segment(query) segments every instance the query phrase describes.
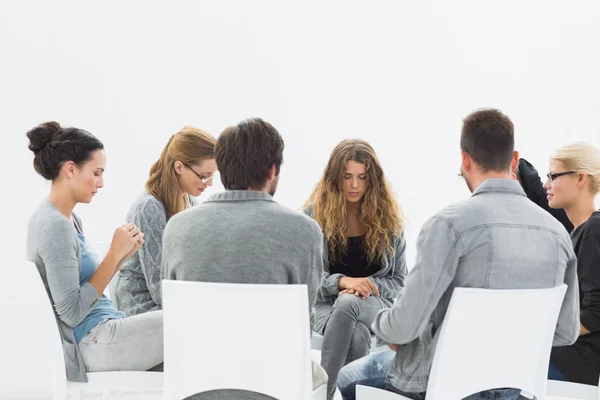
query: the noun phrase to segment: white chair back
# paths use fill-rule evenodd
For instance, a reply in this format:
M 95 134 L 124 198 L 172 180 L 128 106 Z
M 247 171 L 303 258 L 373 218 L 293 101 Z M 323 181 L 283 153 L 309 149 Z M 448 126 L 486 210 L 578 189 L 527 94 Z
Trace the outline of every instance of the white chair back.
M 0 281 L 0 303 L 2 327 L 0 331 L 0 352 L 4 360 L 0 365 L 0 399 L 33 399 L 66 398 L 66 377 L 60 337 L 52 306 L 38 271 L 34 263 L 21 261 L 6 267 L 9 275 Z
M 558 317 L 567 286 L 563 285 L 548 289 L 508 290 L 498 290 L 463 288 L 455 289 L 440 332 L 431 370 L 427 391 L 427 400 L 460 400 L 472 394 L 495 388 L 517 388 L 534 395 L 538 399 L 545 399 L 550 352 Z
M 163 400 L 179 400 L 194 394 L 223 389 L 247 390 L 280 399 L 310 399 L 312 395 L 312 375 L 310 357 L 310 327 L 308 311 L 308 294 L 306 285 L 229 284 L 173 281 L 163 280 L 164 345 L 165 363 Z M 215 337 L 220 342 L 216 346 Z

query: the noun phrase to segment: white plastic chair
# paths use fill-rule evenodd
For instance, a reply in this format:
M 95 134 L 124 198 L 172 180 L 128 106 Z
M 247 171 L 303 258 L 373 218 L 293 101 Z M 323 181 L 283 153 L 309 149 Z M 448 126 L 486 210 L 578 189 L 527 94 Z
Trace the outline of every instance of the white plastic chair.
M 0 280 L 1 318 L 3 325 L 11 329 L 0 329 L 0 352 L 3 356 L 4 362 L 0 364 L 0 399 L 47 399 L 64 400 L 69 393 L 71 399 L 83 398 L 86 394 L 102 394 L 104 399 L 110 399 L 111 392 L 126 393 L 139 393 L 160 392 L 162 388 L 162 372 L 108 372 L 88 373 L 88 383 L 76 383 L 67 381 L 61 339 L 52 306 L 36 266 L 30 262 L 22 262 L 17 266 L 10 266 L 9 280 Z
M 588 385 L 569 382 L 556 381 L 552 380 L 548 380 L 547 387 L 547 395 L 552 398 L 587 400 L 600 400 L 600 382 L 598 386 Z
M 491 389 L 508 387 L 521 389 L 525 393 L 531 393 L 539 400 L 545 399 L 550 352 L 558 317 L 566 289 L 565 284 L 549 289 L 501 290 L 462 288 L 455 289 L 440 331 L 427 388 L 427 400 L 460 400 L 472 394 Z M 407 399 L 402 396 L 358 385 L 356 389 L 357 399 L 380 400 Z
M 247 390 L 280 399 L 311 399 L 313 395 L 310 344 L 310 328 L 308 310 L 307 285 L 229 284 L 162 280 L 164 329 L 165 373 L 163 400 L 179 400 L 194 394 L 223 389 Z M 219 337 L 220 346 L 213 345 L 215 337 Z

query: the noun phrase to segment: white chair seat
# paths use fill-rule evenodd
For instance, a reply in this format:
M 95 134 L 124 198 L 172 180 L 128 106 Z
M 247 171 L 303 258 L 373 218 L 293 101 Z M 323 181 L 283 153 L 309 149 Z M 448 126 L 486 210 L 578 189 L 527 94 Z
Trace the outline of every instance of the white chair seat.
M 597 386 L 550 380 L 547 382 L 547 395 L 551 397 L 553 400 L 566 398 L 567 399 L 590 400 L 597 400 L 599 388 Z
M 387 391 L 370 387 L 360 385 L 356 385 L 356 399 L 383 400 L 412 400 L 404 396 Z
M 324 384 L 314 390 L 312 400 L 326 400 L 327 396 L 327 384 Z
M 124 371 L 116 372 L 102 372 L 88 373 L 88 382 L 84 383 L 68 382 L 67 389 L 69 393 L 81 392 L 82 390 L 87 394 L 93 394 L 104 393 L 107 391 L 122 393 L 131 393 L 162 392 L 163 388 L 163 372 L 146 372 Z

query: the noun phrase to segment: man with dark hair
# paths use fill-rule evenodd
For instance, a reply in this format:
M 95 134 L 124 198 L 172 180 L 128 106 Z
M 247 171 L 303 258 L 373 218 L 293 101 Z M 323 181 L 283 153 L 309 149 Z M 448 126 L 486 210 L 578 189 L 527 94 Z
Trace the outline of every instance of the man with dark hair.
M 220 173 L 222 182 L 226 190 L 262 190 L 266 188 L 266 192 L 272 196 L 275 194 L 281 165 L 283 160 L 284 141 L 274 127 L 261 119 L 256 118 L 240 122 L 237 126 L 229 127 L 219 136 L 215 150 L 216 160 Z
M 209 282 L 273 284 L 307 284 L 310 310 L 314 305 L 322 274 L 323 238 L 319 225 L 310 217 L 276 203 L 272 197 L 275 193 L 283 157 L 284 141 L 272 124 L 257 118 L 246 120 L 226 129 L 218 138 L 215 149 L 216 161 L 221 179 L 226 191 L 212 195 L 205 202 L 177 214 L 169 220 L 164 231 L 163 244 L 162 279 Z M 313 362 L 313 383 L 316 387 L 326 382 L 326 374 L 320 366 Z M 230 398 L 223 393 L 224 398 L 262 399 L 266 397 L 248 394 L 230 393 Z
M 391 308 L 380 312 L 372 326 L 374 333 L 389 345 L 391 350 L 375 353 L 349 364 L 341 370 L 337 382 L 344 399 L 354 399 L 356 384 L 378 387 L 415 399 L 424 399 L 435 348 L 439 337 L 439 331 L 455 287 L 470 287 L 496 289 L 515 289 L 548 288 L 566 283 L 568 287 L 556 328 L 554 346 L 573 344 L 579 333 L 579 300 L 577 286 L 576 259 L 569 236 L 563 226 L 546 212 L 528 200 L 522 188 L 511 176 L 517 166 L 518 152 L 514 151 L 514 128 L 509 118 L 497 110 L 486 109 L 472 113 L 464 119 L 460 144 L 462 159 L 461 172 L 472 193 L 471 197 L 448 207 L 430 218 L 423 226 L 418 239 L 416 263 L 405 280 L 405 289 Z M 520 390 L 507 388 L 487 391 L 471 395 L 467 399 L 520 399 Z M 489 343 L 495 347 L 503 344 Z

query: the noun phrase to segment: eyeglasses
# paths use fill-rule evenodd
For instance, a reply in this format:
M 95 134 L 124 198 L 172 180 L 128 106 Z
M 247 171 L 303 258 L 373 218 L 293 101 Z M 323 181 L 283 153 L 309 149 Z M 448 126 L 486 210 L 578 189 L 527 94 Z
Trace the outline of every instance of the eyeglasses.
M 208 177 L 203 177 L 194 170 L 191 165 L 190 165 L 186 163 L 182 163 L 183 165 L 191 171 L 201 180 L 203 184 L 205 184 L 211 180 L 214 176 L 214 174 Z
M 574 174 L 577 172 L 575 171 L 566 171 L 568 172 L 553 173 L 549 173 L 548 172 L 547 177 L 550 182 L 554 182 L 556 178 L 566 175 Z

